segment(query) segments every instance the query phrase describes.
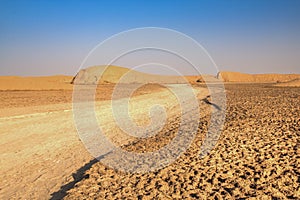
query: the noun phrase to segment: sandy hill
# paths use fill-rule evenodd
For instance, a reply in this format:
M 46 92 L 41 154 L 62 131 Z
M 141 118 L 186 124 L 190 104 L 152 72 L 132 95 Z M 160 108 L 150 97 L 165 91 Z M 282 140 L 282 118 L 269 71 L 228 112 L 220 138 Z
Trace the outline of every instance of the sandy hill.
M 300 87 L 300 79 L 296 79 L 286 82 L 280 83 L 276 83 L 275 86 L 286 87 Z
M 85 69 L 81 69 L 76 75 L 73 79 L 72 82 L 74 84 L 87 84 L 108 83 L 117 83 L 123 75 L 128 74 L 128 76 L 130 72 L 130 79 L 134 79 L 130 81 L 132 81 L 136 78 L 137 78 L 143 75 L 142 73 L 134 71 L 133 70 L 131 73 L 129 69 L 115 66 L 107 66 L 109 67 L 103 66 L 94 66 Z
M 300 74 L 248 74 L 236 72 L 219 72 L 217 76 L 220 80 L 222 78 L 224 82 L 245 82 L 264 83 L 268 83 L 285 82 L 290 81 L 296 79 L 300 79 Z
M 48 90 L 67 89 L 72 89 L 73 87 L 70 83 L 72 79 L 72 76 L 68 76 L 58 75 L 59 76 L 54 76 L 34 77 L 29 77 L 9 76 L 0 76 L 0 90 Z
M 207 81 L 214 81 L 217 79 L 210 75 L 196 76 L 187 76 L 183 77 L 175 76 L 167 76 L 148 74 L 125 68 L 116 66 L 110 66 L 106 68 L 105 66 L 94 66 L 86 69 L 83 69 L 78 72 L 75 77 L 59 75 L 57 76 L 30 77 L 10 76 L 0 76 L 0 90 L 72 90 L 74 86 L 70 83 L 77 84 L 116 83 L 120 82 L 127 83 L 186 83 L 186 81 L 191 83 L 195 83 L 204 82 L 204 78 Z M 100 73 L 103 75 L 99 78 Z M 105 72 L 102 74 L 103 70 Z
M 121 82 L 122 83 L 186 83 L 187 80 L 192 83 L 196 83 L 200 78 L 200 76 L 186 76 L 185 78 L 177 76 L 166 76 L 150 74 L 144 73 L 129 69 L 121 67 L 115 66 L 94 66 L 84 69 L 80 70 L 74 78 L 72 82 L 74 84 L 82 84 L 113 83 L 117 83 Z
M 168 76 L 149 74 L 140 72 L 126 68 L 115 66 L 93 66 L 79 71 L 75 77 L 59 75 L 57 76 L 31 77 L 7 76 L 0 76 L 0 90 L 57 90 L 61 89 L 66 90 L 73 89 L 73 85 L 70 83 L 77 84 L 91 84 L 116 83 L 120 82 L 125 83 L 185 83 L 187 81 L 193 84 L 208 82 L 216 82 L 222 78 L 225 82 L 234 82 L 265 83 L 277 83 L 276 86 L 287 86 L 298 87 L 300 80 L 300 74 L 247 74 L 236 72 L 222 72 L 218 73 L 217 78 L 211 75 L 193 76 L 187 76 L 183 77 L 175 76 Z

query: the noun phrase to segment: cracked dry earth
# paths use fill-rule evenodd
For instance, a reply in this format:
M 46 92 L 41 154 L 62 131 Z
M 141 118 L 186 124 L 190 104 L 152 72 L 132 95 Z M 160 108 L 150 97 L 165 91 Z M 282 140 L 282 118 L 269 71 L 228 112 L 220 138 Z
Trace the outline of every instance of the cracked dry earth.
M 95 163 L 85 174 L 85 178 L 76 184 L 74 188 L 69 190 L 65 199 L 193 199 L 242 199 L 246 198 L 259 199 L 300 199 L 300 115 L 300 88 L 277 88 L 259 84 L 251 84 L 235 85 L 227 84 L 226 88 L 227 99 L 226 120 L 220 137 L 216 146 L 209 155 L 201 159 L 199 150 L 205 136 L 209 122 L 209 115 L 201 116 L 197 135 L 189 149 L 170 165 L 157 171 L 140 174 L 133 174 L 116 171 L 105 166 L 99 162 Z M 176 118 L 164 128 L 170 131 L 162 132 L 153 138 L 139 140 L 125 147 L 129 150 L 138 152 L 151 151 L 160 147 L 172 139 L 178 123 Z

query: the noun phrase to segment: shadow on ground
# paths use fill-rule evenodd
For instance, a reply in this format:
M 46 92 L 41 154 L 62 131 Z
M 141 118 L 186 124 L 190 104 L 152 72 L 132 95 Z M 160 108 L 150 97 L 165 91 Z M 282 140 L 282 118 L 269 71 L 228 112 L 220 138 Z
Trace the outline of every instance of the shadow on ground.
M 210 96 L 205 97 L 207 98 L 202 99 L 202 101 L 209 105 L 211 105 L 215 108 L 220 111 L 221 109 L 218 105 L 213 103 L 208 100 L 209 97 L 210 99 Z
M 102 156 L 97 159 L 90 160 L 90 161 L 76 171 L 77 172 L 72 174 L 74 180 L 62 186 L 61 186 L 60 190 L 57 191 L 51 194 L 51 200 L 59 200 L 64 198 L 67 194 L 70 189 L 74 188 L 75 184 L 86 178 L 88 178 L 88 175 L 84 173 L 92 167 L 92 165 L 93 165 L 103 158 L 106 155 L 110 153 L 110 152 Z M 219 110 L 221 110 L 221 108 L 217 105 L 209 101 L 210 96 L 205 97 L 207 98 L 202 99 L 203 102 L 214 107 Z
M 51 198 L 49 199 L 54 200 L 62 199 L 67 195 L 67 191 L 73 188 L 77 182 L 78 182 L 85 178 L 88 178 L 88 175 L 85 174 L 86 171 L 91 168 L 91 166 L 97 162 L 99 161 L 97 159 L 93 159 L 77 170 L 77 172 L 72 174 L 74 180 L 73 181 L 66 184 L 62 186 L 61 186 L 60 190 L 51 194 Z

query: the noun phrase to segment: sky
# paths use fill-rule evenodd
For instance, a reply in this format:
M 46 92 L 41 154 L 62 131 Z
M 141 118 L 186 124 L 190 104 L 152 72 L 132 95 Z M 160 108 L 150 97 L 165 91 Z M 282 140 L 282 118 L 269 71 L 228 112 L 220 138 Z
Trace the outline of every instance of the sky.
M 149 1 L 121 0 L 117 1 L 111 0 L 84 1 L 68 0 L 0 0 L 0 76 L 6 75 L 27 76 L 42 76 L 63 74 L 68 75 L 75 75 L 85 58 L 93 48 L 101 42 L 114 35 L 127 30 L 144 27 L 158 27 L 171 29 L 181 32 L 194 39 L 206 49 L 216 64 L 219 71 L 236 71 L 246 73 L 300 73 L 300 1 L 296 0 L 196 0 L 153 0 Z M 91 63 L 96 66 L 107 63 Z M 205 73 L 215 73 L 209 70 Z M 159 70 L 157 66 L 152 70 Z

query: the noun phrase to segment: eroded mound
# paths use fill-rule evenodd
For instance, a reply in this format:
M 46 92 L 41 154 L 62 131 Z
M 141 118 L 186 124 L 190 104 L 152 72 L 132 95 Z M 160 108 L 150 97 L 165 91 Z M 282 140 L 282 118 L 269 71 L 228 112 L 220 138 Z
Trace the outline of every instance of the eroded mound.
M 90 84 L 115 83 L 190 83 L 195 83 L 202 78 L 199 76 L 169 76 L 150 74 L 140 72 L 126 68 L 115 66 L 93 66 L 79 71 L 72 81 L 73 84 L 84 84 L 88 85 Z

